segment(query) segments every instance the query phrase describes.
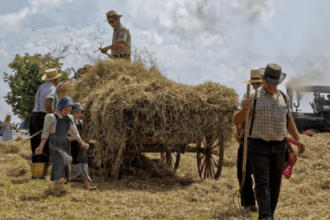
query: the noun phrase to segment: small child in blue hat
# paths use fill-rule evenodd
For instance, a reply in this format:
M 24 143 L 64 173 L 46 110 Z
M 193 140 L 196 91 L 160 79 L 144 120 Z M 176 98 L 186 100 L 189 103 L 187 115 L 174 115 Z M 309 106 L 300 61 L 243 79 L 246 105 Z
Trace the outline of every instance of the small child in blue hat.
M 86 152 L 86 150 L 82 148 L 80 144 L 71 137 L 67 137 L 71 142 L 72 158 L 73 156 L 71 178 L 72 180 L 80 175 L 83 177 L 85 182 L 86 188 L 92 191 L 97 189 L 96 187 L 92 187 L 90 186 L 90 182 L 92 181 L 88 173 L 88 160 Z M 83 106 L 78 102 L 76 102 L 72 111 L 71 112 L 74 118 L 74 122 L 78 130 L 80 135 L 82 134 L 82 120 L 79 118 L 83 115 L 84 110 Z
M 37 148 L 35 153 L 38 155 L 42 153 L 45 144 L 48 138 L 49 140 L 49 147 L 50 161 L 52 164 L 51 182 L 51 187 L 55 192 L 58 187 L 54 187 L 55 181 L 59 183 L 60 194 L 67 192 L 64 186 L 64 181 L 66 181 L 66 185 L 70 179 L 71 165 L 72 161 L 71 152 L 71 146 L 66 134 L 69 134 L 79 142 L 85 149 L 89 149 L 89 145 L 83 142 L 80 137 L 78 130 L 74 122 L 73 124 L 74 119 L 72 115 L 69 115 L 73 108 L 74 104 L 70 97 L 64 97 L 59 101 L 58 108 L 59 111 L 55 113 L 47 114 L 45 118 L 44 123 L 43 131 L 41 137 L 42 139 L 39 147 Z

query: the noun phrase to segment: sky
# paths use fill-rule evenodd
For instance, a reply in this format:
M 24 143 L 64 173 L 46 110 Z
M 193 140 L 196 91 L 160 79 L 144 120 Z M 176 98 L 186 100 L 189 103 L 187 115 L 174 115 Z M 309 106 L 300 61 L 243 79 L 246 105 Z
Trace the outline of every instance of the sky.
M 86 64 L 93 64 L 94 60 L 106 57 L 97 50 L 100 44 L 107 46 L 111 45 L 113 29 L 105 20 L 107 11 L 115 10 L 122 15 L 121 23 L 129 29 L 132 37 L 132 50 L 139 51 L 147 50 L 154 54 L 159 68 L 164 75 L 174 81 L 191 85 L 196 85 L 208 81 L 213 81 L 234 89 L 241 98 L 246 91 L 246 85 L 242 82 L 250 77 L 250 69 L 265 68 L 268 63 L 275 63 L 280 65 L 287 78 L 278 88 L 286 92 L 286 86 L 330 85 L 329 62 L 330 16 L 328 12 L 330 1 L 326 0 L 114 0 L 110 1 L 92 0 L 0 0 L 0 120 L 3 120 L 6 114 L 12 114 L 12 122 L 19 123 L 20 119 L 12 113 L 10 106 L 5 103 L 3 96 L 10 91 L 8 84 L 3 81 L 3 73 L 15 74 L 7 67 L 17 54 L 51 53 L 54 57 L 62 57 L 63 69 L 72 68 L 76 70 Z M 303 111 L 311 111 L 307 99 L 301 107 Z

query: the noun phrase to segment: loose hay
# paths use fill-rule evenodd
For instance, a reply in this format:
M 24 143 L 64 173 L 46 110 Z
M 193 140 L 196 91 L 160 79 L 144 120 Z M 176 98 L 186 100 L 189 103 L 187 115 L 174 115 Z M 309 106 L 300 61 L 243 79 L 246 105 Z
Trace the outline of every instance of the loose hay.
M 218 139 L 223 145 L 231 139 L 233 132 L 233 116 L 234 110 L 238 104 L 238 97 L 234 90 L 213 82 L 206 82 L 197 86 L 192 86 L 176 83 L 166 78 L 155 68 L 146 69 L 142 64 L 127 62 L 123 60 L 116 60 L 111 62 L 99 61 L 84 74 L 79 81 L 74 82 L 66 94 L 84 105 L 85 110 L 84 115 L 83 139 L 94 139 L 99 143 L 95 150 L 95 162 L 99 165 L 104 161 L 110 159 L 114 160 L 118 163 L 122 163 L 123 154 L 126 149 L 126 144 L 152 137 L 174 148 L 181 143 L 190 143 L 197 140 L 202 140 L 205 135 L 210 143 Z M 140 147 L 136 143 L 135 148 Z

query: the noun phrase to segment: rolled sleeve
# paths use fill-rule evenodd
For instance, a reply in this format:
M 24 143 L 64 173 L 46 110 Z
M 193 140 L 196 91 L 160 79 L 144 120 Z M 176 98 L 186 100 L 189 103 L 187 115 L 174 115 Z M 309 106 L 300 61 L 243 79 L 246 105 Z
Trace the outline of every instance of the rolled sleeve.
M 57 95 L 56 91 L 56 87 L 55 86 L 53 87 L 54 86 L 50 87 L 45 91 L 45 96 L 46 100 L 48 98 L 54 99 L 53 100 L 55 99 Z
M 122 41 L 124 41 L 126 44 L 128 36 L 128 35 L 126 30 L 125 29 L 121 29 L 123 30 L 120 30 L 117 36 L 116 43 Z
M 77 128 L 74 122 L 73 116 L 71 115 L 69 116 L 72 122 L 71 124 L 68 132 L 71 137 L 74 138 L 80 138 L 80 136 Z
M 48 138 L 51 132 L 53 125 L 54 127 L 54 122 L 56 125 L 56 119 L 54 115 L 52 114 L 47 114 L 44 121 L 43 131 L 41 137 L 42 138 Z

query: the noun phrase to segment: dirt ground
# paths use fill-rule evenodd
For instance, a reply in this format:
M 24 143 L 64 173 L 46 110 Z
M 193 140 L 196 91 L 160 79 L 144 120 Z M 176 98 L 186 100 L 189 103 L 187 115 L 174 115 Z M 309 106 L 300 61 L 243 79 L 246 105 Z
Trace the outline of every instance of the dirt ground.
M 257 219 L 257 214 L 244 212 L 237 207 L 239 200 L 234 195 L 239 189 L 236 173 L 236 161 L 238 144 L 233 141 L 225 150 L 224 159 L 224 164 L 221 176 L 218 181 L 210 180 L 201 181 L 198 175 L 196 154 L 186 153 L 182 155 L 180 165 L 176 173 L 169 172 L 165 175 L 155 175 L 150 178 L 150 173 L 142 168 L 133 170 L 118 181 L 107 181 L 98 176 L 97 172 L 91 170 L 93 185 L 97 186 L 99 190 L 90 192 L 85 189 L 83 182 L 72 182 L 67 185 L 68 193 L 64 195 L 56 195 L 49 190 L 50 182 L 48 174 L 46 181 L 40 180 L 31 181 L 30 168 L 28 162 L 30 155 L 29 143 L 25 140 L 12 144 L 0 142 L 0 219 L 116 219 L 225 219 Z M 306 144 L 306 152 L 300 156 L 294 168 L 292 177 L 288 180 L 283 177 L 280 199 L 275 214 L 275 219 L 330 219 L 330 134 L 317 134 L 313 137 L 301 135 L 302 142 Z M 145 154 L 150 158 L 159 158 L 160 154 Z

